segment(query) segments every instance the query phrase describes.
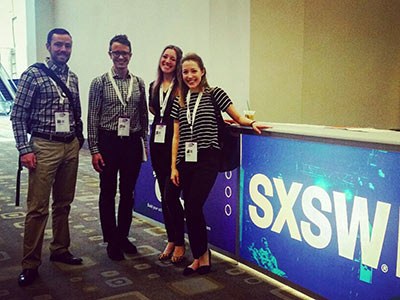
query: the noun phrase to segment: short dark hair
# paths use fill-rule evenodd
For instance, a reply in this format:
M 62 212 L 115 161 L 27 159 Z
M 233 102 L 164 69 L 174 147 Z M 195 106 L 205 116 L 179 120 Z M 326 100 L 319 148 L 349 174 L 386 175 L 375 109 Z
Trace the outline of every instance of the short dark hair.
M 121 35 L 116 35 L 110 40 L 109 47 L 109 51 L 111 51 L 112 44 L 115 42 L 116 42 L 120 43 L 129 47 L 129 51 L 131 52 L 132 51 L 131 47 L 131 43 L 128 38 L 127 35 L 123 34 L 119 34 Z
M 72 38 L 71 34 L 65 29 L 63 28 L 54 28 L 48 32 L 47 39 L 47 44 L 51 44 L 52 38 L 54 34 L 61 34 L 68 35 Z

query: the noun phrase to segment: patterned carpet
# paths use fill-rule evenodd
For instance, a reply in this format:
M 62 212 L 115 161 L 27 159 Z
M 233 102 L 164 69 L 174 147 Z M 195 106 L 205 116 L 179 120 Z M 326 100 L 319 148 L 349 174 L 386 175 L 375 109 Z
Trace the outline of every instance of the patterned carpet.
M 22 239 L 27 181 L 27 170 L 22 171 L 21 198 L 21 206 L 16 208 L 14 203 L 15 191 L 15 181 L 17 165 L 17 152 L 15 148 L 8 117 L 0 116 L 0 237 L 0 299 L 32 299 L 37 300 L 60 299 L 234 299 L 300 299 L 301 296 L 292 296 L 287 287 L 273 285 L 264 278 L 249 272 L 235 263 L 215 254 L 212 258 L 213 271 L 205 276 L 194 275 L 186 278 L 181 274 L 188 261 L 183 261 L 181 265 L 175 266 L 168 262 L 158 262 L 158 255 L 165 245 L 166 234 L 162 225 L 145 219 L 134 213 L 131 231 L 131 240 L 138 248 L 139 254 L 127 257 L 125 261 L 115 262 L 108 259 L 102 238 L 98 215 L 98 178 L 92 167 L 88 150 L 81 149 L 76 198 L 71 211 L 70 225 L 72 241 L 71 253 L 84 258 L 84 264 L 80 266 L 68 266 L 63 264 L 50 262 L 48 248 L 51 237 L 51 228 L 47 227 L 43 249 L 42 264 L 39 270 L 40 276 L 33 285 L 21 289 L 17 283 L 17 277 L 20 272 L 20 261 L 22 253 Z M 188 246 L 186 257 L 190 257 Z

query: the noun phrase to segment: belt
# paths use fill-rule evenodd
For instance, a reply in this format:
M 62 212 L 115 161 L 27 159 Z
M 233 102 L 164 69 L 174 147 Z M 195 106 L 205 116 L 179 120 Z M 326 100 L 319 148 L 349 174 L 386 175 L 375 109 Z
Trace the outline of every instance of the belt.
M 119 136 L 117 131 L 111 131 L 99 129 L 99 134 L 100 134 L 107 137 L 116 137 L 121 139 L 122 140 L 133 140 L 141 137 L 140 132 L 130 132 L 130 135 L 128 136 Z
M 63 135 L 64 136 L 59 135 L 44 133 L 36 132 L 34 132 L 30 135 L 33 137 L 37 137 L 45 139 L 51 141 L 61 142 L 66 143 L 71 143 L 75 138 L 76 137 L 75 134 Z

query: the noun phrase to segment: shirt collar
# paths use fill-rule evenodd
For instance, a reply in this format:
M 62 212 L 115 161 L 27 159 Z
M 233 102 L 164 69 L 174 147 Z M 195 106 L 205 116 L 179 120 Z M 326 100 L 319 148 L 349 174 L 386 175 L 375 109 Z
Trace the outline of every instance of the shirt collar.
M 113 78 L 120 79 L 122 78 L 115 72 L 114 67 L 112 67 L 111 70 L 113 77 Z M 127 73 L 128 71 L 127 78 L 128 80 L 131 76 L 131 74 L 128 68 Z
M 60 66 L 56 64 L 48 57 L 46 58 L 46 62 L 49 68 L 55 72 L 57 74 L 62 74 L 60 75 L 68 74 L 69 69 L 67 65 Z

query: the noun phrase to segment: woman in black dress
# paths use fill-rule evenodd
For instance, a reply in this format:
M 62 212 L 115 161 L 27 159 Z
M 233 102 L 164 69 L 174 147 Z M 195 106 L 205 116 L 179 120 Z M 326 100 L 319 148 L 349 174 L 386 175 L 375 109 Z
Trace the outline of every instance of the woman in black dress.
M 149 110 L 154 116 L 154 120 L 151 126 L 150 147 L 150 152 L 153 169 L 155 172 L 161 195 L 161 199 L 164 222 L 168 238 L 168 242 L 164 250 L 159 257 L 160 260 L 166 260 L 171 259 L 172 264 L 182 261 L 185 253 L 184 238 L 184 214 L 182 206 L 180 202 L 180 195 L 181 189 L 170 182 L 171 164 L 171 154 L 173 131 L 173 120 L 170 115 L 174 99 L 178 94 L 178 85 L 176 76 L 179 71 L 182 52 L 179 47 L 172 45 L 168 45 L 164 49 L 159 60 L 157 76 L 156 80 L 150 84 L 149 97 Z

